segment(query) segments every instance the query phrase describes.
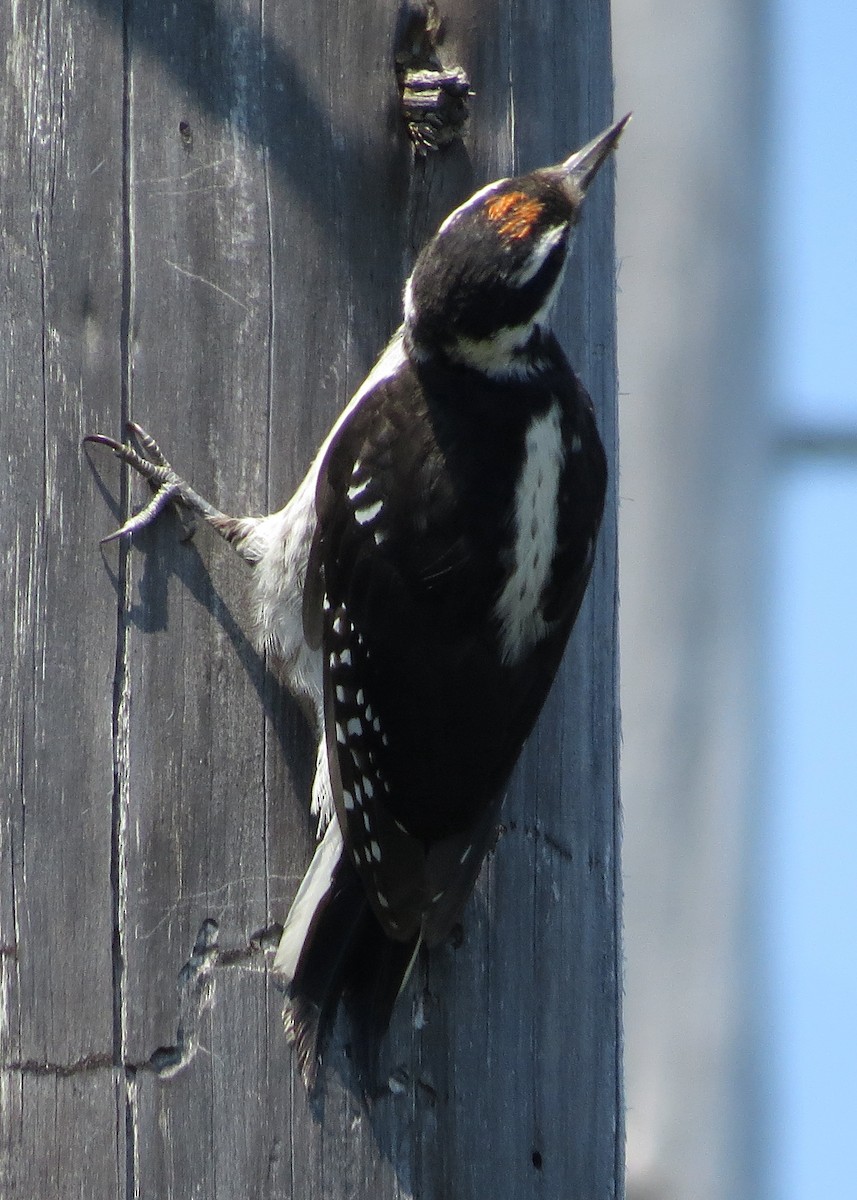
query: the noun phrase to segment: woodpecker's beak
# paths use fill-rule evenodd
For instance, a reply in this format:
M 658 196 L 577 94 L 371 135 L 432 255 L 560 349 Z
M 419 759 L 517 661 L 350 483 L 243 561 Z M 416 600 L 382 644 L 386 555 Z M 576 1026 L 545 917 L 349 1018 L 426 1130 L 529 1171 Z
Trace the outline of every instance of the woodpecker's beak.
M 597 172 L 609 154 L 615 147 L 632 114 L 628 114 L 610 126 L 582 148 L 575 152 L 560 167 L 570 181 L 584 194 Z

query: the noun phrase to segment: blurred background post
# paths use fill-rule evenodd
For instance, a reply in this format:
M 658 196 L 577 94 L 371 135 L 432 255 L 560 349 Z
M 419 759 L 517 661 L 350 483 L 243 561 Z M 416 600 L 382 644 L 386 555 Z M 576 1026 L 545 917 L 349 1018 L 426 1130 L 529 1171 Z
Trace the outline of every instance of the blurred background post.
M 857 428 L 854 264 L 857 260 L 853 53 L 857 28 L 854 6 L 798 0 L 714 0 L 704 6 L 675 6 L 659 0 L 614 0 L 613 11 L 616 111 L 634 108 L 636 118 L 619 159 L 617 224 L 621 450 L 620 557 L 626 980 L 625 1006 L 629 1200 L 807 1200 L 850 1192 L 856 1058 L 857 973 L 853 953 L 857 899 L 854 741 L 857 584 Z

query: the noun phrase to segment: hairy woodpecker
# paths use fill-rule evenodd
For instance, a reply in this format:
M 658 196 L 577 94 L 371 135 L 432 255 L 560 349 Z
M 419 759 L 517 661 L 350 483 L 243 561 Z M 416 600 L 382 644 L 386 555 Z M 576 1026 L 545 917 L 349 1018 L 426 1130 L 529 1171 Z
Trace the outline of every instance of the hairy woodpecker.
M 147 526 L 172 501 L 201 514 L 254 567 L 258 641 L 272 653 L 288 686 L 314 712 L 320 739 L 312 803 L 323 835 L 287 916 L 275 963 L 289 986 L 284 1020 L 307 1088 L 315 1081 L 327 1032 L 342 998 L 350 1017 L 358 1065 L 371 1075 L 375 1052 L 421 942 L 431 946 L 447 936 L 471 891 L 494 834 L 505 785 L 551 685 L 588 581 L 605 496 L 606 463 L 590 400 L 546 324 L 587 187 L 621 136 L 627 116 L 558 165 L 486 185 L 451 214 L 424 248 L 404 289 L 404 323 L 330 432 L 298 490 L 282 510 L 264 517 L 231 518 L 210 505 L 180 478 L 142 427 L 129 426 L 143 452 L 99 434 L 85 440 L 104 443 L 154 485 L 153 500 L 110 538 Z

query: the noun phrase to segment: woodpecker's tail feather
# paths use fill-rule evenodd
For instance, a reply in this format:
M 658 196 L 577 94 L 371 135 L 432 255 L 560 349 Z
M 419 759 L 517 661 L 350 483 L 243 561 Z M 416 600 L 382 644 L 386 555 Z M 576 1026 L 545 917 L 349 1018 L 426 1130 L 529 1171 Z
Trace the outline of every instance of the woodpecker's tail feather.
M 327 1036 L 334 1021 L 340 998 L 344 1002 L 352 1030 L 352 1061 L 365 1093 L 373 1091 L 379 1042 L 387 1028 L 396 999 L 410 971 L 418 946 L 418 939 L 402 943 L 392 942 L 384 933 L 370 909 L 362 883 L 352 863 L 343 855 L 342 836 L 334 819 L 317 849 L 286 921 L 273 968 L 287 978 L 288 996 L 284 1012 L 285 1033 L 295 1049 L 298 1069 L 309 1092 L 315 1086 Z

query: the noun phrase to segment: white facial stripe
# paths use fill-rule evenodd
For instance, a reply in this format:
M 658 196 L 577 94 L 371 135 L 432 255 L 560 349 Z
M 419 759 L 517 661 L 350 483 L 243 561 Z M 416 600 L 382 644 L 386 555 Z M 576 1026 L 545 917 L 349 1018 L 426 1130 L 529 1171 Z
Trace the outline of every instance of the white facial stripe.
M 542 234 L 524 266 L 511 277 L 512 284 L 519 287 L 524 285 L 534 278 L 554 248 L 558 245 L 562 238 L 566 228 L 565 223 L 548 230 Z
M 459 338 L 449 349 L 450 356 L 455 359 L 495 378 L 525 378 L 540 368 L 540 363 L 521 352 L 527 344 L 536 327 L 543 327 L 547 322 L 564 279 L 566 259 L 541 307 L 527 324 L 501 329 L 490 338 L 480 339 Z M 538 255 L 540 250 L 544 250 L 543 262 L 552 247 L 542 245 L 533 254 Z M 519 275 L 515 281 L 519 286 L 528 280 Z M 552 230 L 557 239 L 563 231 Z M 533 276 L 541 263 L 533 268 Z
M 450 357 L 485 374 L 497 378 L 528 375 L 535 367 L 528 357 L 521 357 L 520 353 L 532 335 L 533 325 L 528 323 L 520 326 L 502 328 L 493 337 L 478 340 L 461 337 L 449 348 Z
M 541 327 L 546 324 L 550 315 L 564 280 L 567 259 L 563 264 L 552 287 L 551 288 L 542 306 L 536 313 L 533 319 L 533 324 Z

